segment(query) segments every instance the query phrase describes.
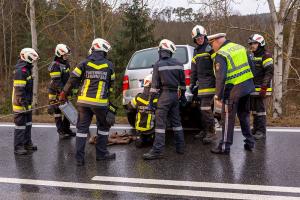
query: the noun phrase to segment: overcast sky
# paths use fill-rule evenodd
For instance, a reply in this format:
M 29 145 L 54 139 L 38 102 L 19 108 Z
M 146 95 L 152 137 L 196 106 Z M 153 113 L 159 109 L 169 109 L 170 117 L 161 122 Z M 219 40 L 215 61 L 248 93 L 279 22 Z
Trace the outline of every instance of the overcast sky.
M 233 4 L 233 9 L 243 15 L 250 14 L 261 13 L 265 13 L 269 12 L 269 9 L 268 5 L 267 0 L 235 0 L 241 3 L 237 4 Z M 150 8 L 156 8 L 161 9 L 165 7 L 171 6 L 172 7 L 183 7 L 188 8 L 190 7 L 194 9 L 194 10 L 198 10 L 199 9 L 199 5 L 191 4 L 188 3 L 188 0 L 149 0 L 150 5 Z M 281 0 L 274 0 L 275 2 L 276 8 Z

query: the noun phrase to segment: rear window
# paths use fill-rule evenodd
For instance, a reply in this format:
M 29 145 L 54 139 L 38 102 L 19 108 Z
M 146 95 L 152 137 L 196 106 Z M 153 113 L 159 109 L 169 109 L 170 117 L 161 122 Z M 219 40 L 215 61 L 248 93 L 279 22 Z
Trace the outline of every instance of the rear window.
M 157 48 L 152 48 L 154 49 L 145 50 L 138 52 L 135 53 L 131 59 L 128 65 L 128 69 L 143 69 L 152 67 L 158 60 L 158 53 Z M 177 47 L 176 53 L 175 53 L 173 57 L 183 64 L 187 63 L 188 61 L 188 56 L 186 47 Z

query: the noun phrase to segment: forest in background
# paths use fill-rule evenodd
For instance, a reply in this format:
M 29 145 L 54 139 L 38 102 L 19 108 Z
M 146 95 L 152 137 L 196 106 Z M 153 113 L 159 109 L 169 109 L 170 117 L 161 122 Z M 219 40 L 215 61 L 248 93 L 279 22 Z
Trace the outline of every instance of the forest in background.
M 150 10 L 148 1 L 134 0 L 123 1 L 117 0 L 0 0 L 0 92 L 0 115 L 11 113 L 12 74 L 21 48 L 32 46 L 32 20 L 35 20 L 37 47 L 40 59 L 37 65 L 38 73 L 38 107 L 48 104 L 47 85 L 50 79 L 47 68 L 53 59 L 55 46 L 59 43 L 65 43 L 71 48 L 72 52 L 70 59 L 72 68 L 76 66 L 80 61 L 86 57 L 92 41 L 96 37 L 101 37 L 109 41 L 113 47 L 108 57 L 115 63 L 116 79 L 114 100 L 121 108 L 122 90 L 122 80 L 125 68 L 133 52 L 140 49 L 156 46 L 161 38 L 167 38 L 178 44 L 187 44 L 194 45 L 191 36 L 191 30 L 195 24 L 205 26 L 209 34 L 220 32 L 226 32 L 230 40 L 246 46 L 248 37 L 254 33 L 260 33 L 266 38 L 267 48 L 273 52 L 278 50 L 278 41 L 275 36 L 278 32 L 274 23 L 274 17 L 271 13 L 247 15 L 243 16 L 232 10 L 232 5 L 237 2 L 230 0 L 198 1 L 202 4 L 200 9 L 167 7 L 162 9 Z M 282 101 L 283 116 L 300 112 L 300 59 L 299 55 L 300 47 L 300 33 L 298 0 L 294 1 L 283 1 L 287 3 L 294 3 L 287 7 L 281 22 L 284 24 L 282 45 L 283 73 L 288 67 L 287 86 L 283 80 Z M 294 28 L 294 34 L 292 51 L 290 54 L 290 33 Z M 35 18 L 32 18 L 32 6 L 34 6 Z M 270 111 L 274 108 L 270 103 L 269 107 Z M 295 23 L 292 21 L 297 13 Z M 280 9 L 276 16 L 280 17 Z M 284 72 L 281 76 L 285 77 Z M 285 8 L 285 4 L 281 7 Z

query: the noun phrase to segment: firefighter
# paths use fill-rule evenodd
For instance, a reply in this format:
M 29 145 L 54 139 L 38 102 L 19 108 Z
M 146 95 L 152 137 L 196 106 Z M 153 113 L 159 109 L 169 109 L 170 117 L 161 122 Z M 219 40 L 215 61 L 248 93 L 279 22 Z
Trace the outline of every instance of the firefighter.
M 37 151 L 37 146 L 33 144 L 31 138 L 32 118 L 31 103 L 32 105 L 33 90 L 32 63 L 37 61 L 39 58 L 39 56 L 35 50 L 31 48 L 23 48 L 20 53 L 20 58 L 17 63 L 14 72 L 12 99 L 12 103 L 13 107 L 15 128 L 14 133 L 14 153 L 17 155 L 23 155 L 27 154 L 31 151 Z
M 137 138 L 135 142 L 136 146 L 138 148 L 146 146 L 148 144 L 152 144 L 154 139 L 154 129 L 155 115 L 154 110 L 152 110 L 148 109 L 151 84 L 152 80 L 152 74 L 149 74 L 151 75 L 147 75 L 144 79 L 143 84 L 144 89 L 142 93 L 137 94 L 131 101 L 128 105 L 128 109 L 133 109 L 137 111 L 136 119 L 135 128 L 137 132 Z M 156 96 L 153 101 L 153 105 L 155 108 L 158 100 Z
M 149 108 L 153 110 L 153 100 L 156 94 L 160 93 L 155 114 L 156 118 L 155 133 L 155 137 L 152 149 L 147 153 L 142 156 L 146 160 L 158 159 L 163 157 L 163 150 L 165 143 L 165 135 L 167 123 L 167 118 L 170 117 L 171 126 L 174 132 L 175 137 L 176 149 L 177 154 L 183 154 L 185 145 L 183 129 L 181 123 L 180 111 L 179 108 L 180 104 L 185 105 L 187 101 L 185 95 L 186 88 L 185 81 L 185 77 L 182 63 L 171 57 L 176 51 L 176 46 L 171 40 L 164 39 L 160 42 L 158 51 L 159 55 L 159 59 L 153 67 L 153 74 L 152 83 L 150 91 L 150 101 Z
M 252 133 L 255 139 L 257 140 L 266 138 L 266 104 L 265 106 L 266 97 L 271 95 L 272 91 L 271 84 L 273 76 L 274 70 L 272 55 L 269 51 L 264 48 L 266 44 L 264 38 L 258 34 L 254 34 L 249 37 L 248 43 L 250 46 L 250 50 L 253 54 L 252 60 L 254 64 L 253 70 L 254 76 L 255 92 L 251 93 L 251 109 L 253 117 L 253 126 Z
M 220 33 L 214 35 L 208 36 L 209 41 L 216 54 L 214 62 L 216 75 L 216 94 L 214 98 L 216 105 L 222 105 L 222 138 L 218 146 L 212 149 L 211 152 L 217 154 L 230 154 L 230 147 L 233 143 L 233 139 L 235 120 L 236 115 L 238 116 L 242 132 L 245 138 L 244 150 L 252 151 L 255 141 L 251 133 L 250 124 L 250 93 L 254 91 L 253 75 L 251 69 L 250 59 L 245 48 L 240 45 L 230 41 L 225 38 L 226 34 L 224 33 Z
M 115 77 L 113 66 L 113 63 L 106 58 L 112 46 L 105 40 L 97 37 L 92 43 L 92 53 L 73 70 L 68 81 L 60 95 L 60 100 L 63 102 L 77 83 L 81 83 L 81 91 L 77 99 L 78 109 L 78 118 L 76 138 L 76 155 L 77 165 L 81 166 L 85 164 L 85 149 L 86 139 L 89 132 L 89 127 L 91 123 L 93 115 L 96 115 L 97 125 L 97 139 L 95 147 L 96 147 L 96 161 L 103 160 L 115 159 L 115 153 L 110 153 L 107 149 L 107 144 L 109 131 L 114 121 L 114 114 L 108 110 L 110 93 L 113 92 L 112 88 Z
M 59 102 L 59 95 L 69 78 L 70 69 L 70 65 L 68 59 L 70 53 L 70 49 L 67 45 L 63 44 L 58 44 L 55 49 L 55 56 L 54 60 L 48 68 L 51 79 L 48 90 L 49 102 L 50 106 L 48 108 L 48 113 L 54 116 L 58 134 L 61 139 L 69 138 L 71 136 L 77 136 L 70 128 L 70 123 L 68 119 L 64 116 L 62 114 L 58 104 Z
M 213 69 L 213 62 L 211 58 L 213 51 L 211 47 L 208 42 L 206 29 L 200 25 L 196 25 L 192 30 L 192 38 L 197 46 L 194 51 L 191 68 L 191 91 L 197 98 L 198 107 L 200 111 L 201 115 L 201 125 L 203 129 L 199 134 L 195 135 L 195 138 L 201 138 L 204 144 L 209 144 L 217 139 L 215 129 L 214 122 L 214 116 L 212 110 L 212 106 L 213 99 L 215 92 L 215 77 Z

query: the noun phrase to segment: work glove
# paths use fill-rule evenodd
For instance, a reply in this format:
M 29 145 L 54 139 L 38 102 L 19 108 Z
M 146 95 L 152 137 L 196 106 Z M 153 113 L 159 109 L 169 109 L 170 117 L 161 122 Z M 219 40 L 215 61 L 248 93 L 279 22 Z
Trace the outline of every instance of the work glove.
M 24 109 L 25 112 L 30 110 L 31 109 L 29 105 L 31 104 L 29 103 L 25 100 L 26 101 L 24 101 L 20 104 L 24 107 L 25 111 Z
M 115 123 L 115 114 L 109 111 L 107 113 L 106 119 L 107 123 L 109 126 L 113 126 Z
M 111 103 L 109 103 L 108 110 L 106 118 L 106 120 L 109 126 L 113 126 L 115 123 L 115 118 L 117 111 L 117 107 L 115 106 Z
M 55 110 L 54 105 L 50 105 L 49 104 L 48 109 L 47 111 L 49 115 L 54 115 Z
M 155 94 L 153 93 L 151 93 L 148 106 L 147 105 L 146 109 L 151 111 L 155 111 L 156 108 L 155 107 L 153 103 L 154 97 L 155 99 Z
M 72 89 L 72 93 L 71 91 L 72 95 L 71 96 L 73 97 L 77 95 L 78 91 L 78 89 Z
M 148 105 L 147 108 L 146 106 L 144 110 L 148 113 L 151 112 L 149 113 L 154 113 L 157 108 L 157 107 L 151 104 L 152 105 Z
M 261 89 L 259 93 L 259 94 L 261 97 L 265 97 L 267 92 L 267 86 L 261 86 L 261 88 L 259 89 Z
M 198 86 L 194 86 L 196 85 L 192 86 L 191 87 L 191 91 L 193 95 L 198 95 Z
M 29 105 L 27 103 L 25 106 L 24 104 L 25 111 L 29 111 L 30 109 Z
M 62 91 L 59 95 L 59 101 L 62 103 L 64 103 L 68 100 L 67 99 L 66 95 L 64 91 Z
M 148 107 L 147 105 L 146 110 L 153 111 L 154 112 L 156 108 L 154 107 L 156 106 L 154 106 L 152 101 L 150 101 Z

